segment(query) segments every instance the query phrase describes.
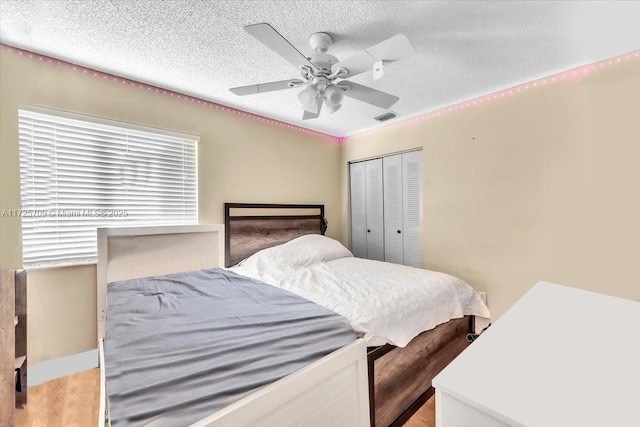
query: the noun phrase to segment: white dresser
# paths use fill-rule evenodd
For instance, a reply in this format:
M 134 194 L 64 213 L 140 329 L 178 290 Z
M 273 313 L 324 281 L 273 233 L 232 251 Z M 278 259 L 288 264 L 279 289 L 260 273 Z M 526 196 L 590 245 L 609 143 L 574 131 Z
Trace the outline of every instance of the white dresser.
M 540 281 L 432 381 L 436 391 L 436 427 L 563 426 L 640 426 L 640 303 Z

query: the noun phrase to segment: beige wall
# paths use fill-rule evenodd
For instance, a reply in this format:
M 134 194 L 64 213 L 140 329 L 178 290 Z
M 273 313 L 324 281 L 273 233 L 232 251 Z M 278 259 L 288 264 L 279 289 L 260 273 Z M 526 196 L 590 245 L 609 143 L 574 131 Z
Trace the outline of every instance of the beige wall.
M 340 239 L 340 146 L 329 140 L 192 103 L 76 72 L 67 67 L 56 66 L 0 49 L 0 209 L 16 209 L 20 207 L 18 155 L 17 110 L 20 105 L 40 106 L 171 130 L 200 136 L 199 153 L 199 214 L 201 223 L 218 223 L 223 221 L 223 202 L 324 203 L 330 224 L 328 235 Z M 28 291 L 29 340 L 28 347 L 30 363 L 57 358 L 95 348 L 95 265 L 32 271 L 29 276 Z M 4 269 L 21 265 L 20 224 L 17 218 L 1 217 L 0 222 L 0 264 Z
M 640 60 L 602 70 L 580 80 L 542 87 L 462 112 L 349 139 L 342 147 L 326 140 L 184 101 L 107 81 L 0 50 L 0 58 L 0 209 L 20 208 L 16 109 L 21 105 L 35 105 L 199 135 L 199 210 L 201 223 L 221 223 L 223 202 L 266 202 L 325 203 L 330 224 L 329 235 L 348 243 L 347 161 L 408 149 L 422 147 L 424 164 L 424 234 L 426 267 L 459 275 L 480 290 L 488 290 L 490 307 L 497 318 L 537 280 L 548 280 L 640 301 L 640 124 Z M 95 265 L 33 271 L 29 274 L 29 344 L 30 364 L 95 348 Z M 0 266 L 19 267 L 21 255 L 19 219 L 2 217 L 0 221 Z
M 640 60 L 633 59 L 578 79 L 536 88 L 477 107 L 416 123 L 349 138 L 342 148 L 343 237 L 348 240 L 348 199 L 347 162 L 406 149 L 423 147 L 424 172 L 424 263 L 427 268 L 447 272 L 463 278 L 479 290 L 486 290 L 493 315 L 497 318 L 538 280 L 550 281 L 640 301 Z

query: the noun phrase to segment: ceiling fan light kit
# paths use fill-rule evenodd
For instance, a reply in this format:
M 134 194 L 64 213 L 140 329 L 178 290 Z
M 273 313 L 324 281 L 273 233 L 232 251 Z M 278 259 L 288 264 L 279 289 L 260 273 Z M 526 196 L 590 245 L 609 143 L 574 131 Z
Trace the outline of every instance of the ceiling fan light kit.
M 334 107 L 341 103 L 344 95 L 343 93 L 345 89 L 339 88 L 338 85 L 331 85 L 326 88 L 324 93 L 325 103 Z
M 305 110 L 311 112 L 315 112 L 316 99 L 318 96 L 317 90 L 312 86 L 307 86 L 297 95 L 302 105 Z
M 341 108 L 343 106 L 340 104 L 338 104 L 334 106 L 330 104 L 326 103 L 325 102 L 326 108 L 326 110 L 328 114 L 331 114 L 335 112 Z
M 399 34 L 386 40 L 343 61 L 327 53 L 333 41 L 331 35 L 325 32 L 313 33 L 309 38 L 309 44 L 314 53 L 307 57 L 302 54 L 271 26 L 265 23 L 244 26 L 246 31 L 300 70 L 301 79 L 295 79 L 233 88 L 229 90 L 239 96 L 306 86 L 297 96 L 304 110 L 303 120 L 318 118 L 323 105 L 325 105 L 325 111 L 330 114 L 340 109 L 344 95 L 381 108 L 387 109 L 397 102 L 400 98 L 372 88 L 354 83 L 344 79 L 372 70 L 375 79 L 381 78 L 384 73 L 384 65 L 400 59 L 413 53 L 415 49 L 406 36 Z

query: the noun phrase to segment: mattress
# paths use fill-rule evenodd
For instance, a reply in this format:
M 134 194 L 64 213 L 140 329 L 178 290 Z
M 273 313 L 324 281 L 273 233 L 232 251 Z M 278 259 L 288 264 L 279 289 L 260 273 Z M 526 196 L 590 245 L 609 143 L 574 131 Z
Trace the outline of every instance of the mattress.
M 334 312 L 292 293 L 222 269 L 210 269 L 200 271 L 116 282 L 108 285 L 105 345 L 105 370 L 110 419 L 113 426 L 136 425 L 178 426 L 190 424 L 211 414 L 261 387 L 271 383 L 354 341 L 355 334 L 347 320 Z
M 292 240 L 284 244 L 260 251 L 230 269 L 238 273 L 289 291 L 330 309 L 349 319 L 354 330 L 363 335 L 370 347 L 388 343 L 401 347 L 406 346 L 414 337 L 447 321 L 469 315 L 490 318 L 490 313 L 479 294 L 466 282 L 449 274 L 380 261 L 357 258 L 340 243 L 328 237 L 319 235 L 307 235 Z

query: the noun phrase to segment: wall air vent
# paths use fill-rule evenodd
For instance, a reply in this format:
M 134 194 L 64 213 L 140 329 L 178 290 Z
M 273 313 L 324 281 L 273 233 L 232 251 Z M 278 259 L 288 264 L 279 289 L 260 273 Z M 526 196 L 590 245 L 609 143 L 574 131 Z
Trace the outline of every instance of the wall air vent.
M 390 120 L 397 117 L 397 114 L 391 111 L 390 111 L 381 115 L 374 117 L 374 119 L 380 122 L 382 122 Z

